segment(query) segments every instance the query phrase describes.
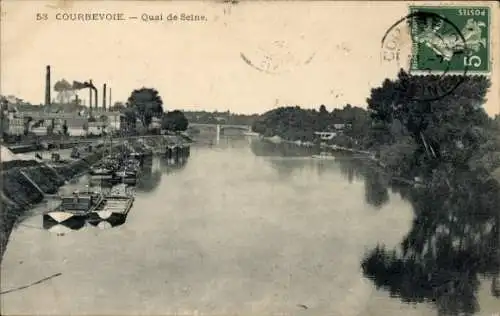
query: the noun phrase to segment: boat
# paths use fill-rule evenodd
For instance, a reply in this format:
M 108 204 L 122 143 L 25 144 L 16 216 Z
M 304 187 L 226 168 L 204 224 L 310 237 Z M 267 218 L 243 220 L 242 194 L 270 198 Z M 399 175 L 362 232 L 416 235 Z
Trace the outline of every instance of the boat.
M 128 185 L 121 183 L 121 184 L 114 186 L 109 194 L 105 195 L 103 199 L 89 214 L 87 221 L 91 224 L 105 220 L 110 223 L 119 223 L 125 219 L 133 204 L 134 200 L 133 194 L 128 189 Z
M 336 158 L 333 154 L 326 152 L 322 152 L 318 155 L 312 155 L 312 158 L 326 160 L 335 160 Z
M 114 177 L 114 173 L 112 169 L 111 168 L 101 167 L 95 167 L 91 168 L 89 173 L 91 177 L 91 180 L 98 180 L 96 181 L 105 180 L 112 180 Z
M 121 170 L 120 170 L 115 173 L 116 178 L 121 179 L 121 182 L 125 184 L 131 185 L 135 185 L 137 182 L 137 171 L 125 168 Z
M 119 160 L 113 157 L 109 156 L 104 159 L 99 163 L 90 168 L 89 173 L 91 177 L 91 181 L 112 181 L 115 177 L 115 173 L 118 169 L 120 164 L 119 165 Z
M 72 220 L 72 221 L 84 218 L 96 207 L 101 203 L 104 197 L 101 193 L 88 191 L 83 193 L 76 191 L 70 196 L 65 196 L 61 197 L 61 204 L 54 209 L 44 212 L 42 220 L 50 222 L 52 220 L 58 223 L 64 223 Z

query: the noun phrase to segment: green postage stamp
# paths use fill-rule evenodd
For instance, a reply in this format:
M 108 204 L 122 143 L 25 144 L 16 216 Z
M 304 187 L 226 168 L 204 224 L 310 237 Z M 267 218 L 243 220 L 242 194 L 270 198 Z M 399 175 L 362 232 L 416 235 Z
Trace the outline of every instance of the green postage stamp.
M 490 72 L 490 40 L 490 7 L 460 6 L 411 6 L 408 22 L 412 38 L 412 56 L 410 68 L 413 71 L 420 71 L 433 70 L 431 71 L 486 73 Z

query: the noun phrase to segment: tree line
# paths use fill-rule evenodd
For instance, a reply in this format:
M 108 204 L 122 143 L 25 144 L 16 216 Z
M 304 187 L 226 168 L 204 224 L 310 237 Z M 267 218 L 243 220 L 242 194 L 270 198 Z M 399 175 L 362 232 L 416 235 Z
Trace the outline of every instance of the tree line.
M 415 98 L 415 90 L 410 87 L 426 85 L 429 81 L 435 81 L 439 78 L 424 76 L 414 76 L 402 71 L 395 80 L 386 79 L 381 86 L 373 88 L 367 101 L 367 110 L 360 107 L 348 105 L 328 113 L 324 104 L 317 109 L 304 109 L 297 106 L 280 107 L 267 112 L 254 121 L 252 125 L 253 130 L 264 136 L 279 136 L 286 140 L 314 141 L 314 131 L 323 131 L 334 130 L 335 124 L 344 124 L 349 127 L 331 141 L 335 144 L 372 151 L 391 169 L 400 174 L 412 175 L 417 170 L 431 173 L 437 168 L 490 171 L 500 167 L 500 116 L 491 119 L 484 110 L 485 97 L 491 82 L 486 76 L 446 76 L 440 79 L 443 86 L 454 86 L 458 80 L 464 81 L 450 93 L 440 98 L 426 100 Z

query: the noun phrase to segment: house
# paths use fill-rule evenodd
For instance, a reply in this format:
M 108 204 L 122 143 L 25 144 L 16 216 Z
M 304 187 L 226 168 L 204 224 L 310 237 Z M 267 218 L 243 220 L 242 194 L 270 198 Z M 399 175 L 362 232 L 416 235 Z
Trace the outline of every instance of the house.
M 337 137 L 337 132 L 314 132 L 314 133 L 319 139 L 323 141 L 327 141 L 333 139 L 336 135 Z
M 339 124 L 334 124 L 330 127 L 334 127 L 332 128 L 337 131 L 342 131 L 347 129 L 351 127 L 351 124 L 349 123 L 341 123 Z
M 74 118 L 69 118 L 64 120 L 63 122 L 63 126 L 65 121 L 67 127 L 67 131 L 69 136 L 86 136 L 87 134 L 86 126 L 88 123 L 88 119 L 84 117 L 72 117 Z
M 47 135 L 47 126 L 41 125 L 40 126 L 32 128 L 31 131 L 31 132 L 37 136 L 43 136 Z
M 117 111 L 107 111 L 101 113 L 101 116 L 104 116 L 103 115 L 107 117 L 107 129 L 110 130 L 120 130 L 120 124 L 121 120 L 120 119 L 121 113 Z
M 106 128 L 106 123 L 97 121 L 95 122 L 88 122 L 88 135 L 102 135 Z
M 6 118 L 4 122 L 4 131 L 9 135 L 23 135 L 25 130 L 25 118 L 21 115 L 16 112 L 9 111 L 6 116 Z

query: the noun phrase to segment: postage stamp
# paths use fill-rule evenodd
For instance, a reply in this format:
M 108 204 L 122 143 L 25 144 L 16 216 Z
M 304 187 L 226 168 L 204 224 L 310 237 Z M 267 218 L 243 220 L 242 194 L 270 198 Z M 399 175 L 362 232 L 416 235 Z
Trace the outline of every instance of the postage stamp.
M 387 31 L 382 38 L 382 62 L 396 64 L 397 67 L 412 75 L 426 76 L 425 80 L 420 80 L 416 86 L 404 87 L 404 91 L 412 91 L 412 100 L 429 101 L 436 100 L 447 96 L 463 83 L 466 74 L 488 74 L 490 70 L 490 9 L 486 7 L 477 7 L 435 6 L 431 7 L 417 6 L 410 6 L 408 15 L 395 22 Z
M 457 73 L 466 71 L 480 73 L 488 73 L 490 69 L 490 7 L 446 6 L 436 6 L 430 7 L 410 6 L 410 19 L 408 19 L 413 44 L 410 71 L 423 71 L 430 70 Z

